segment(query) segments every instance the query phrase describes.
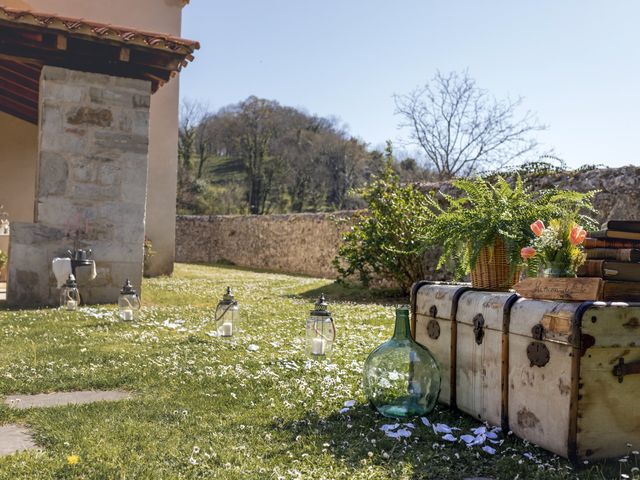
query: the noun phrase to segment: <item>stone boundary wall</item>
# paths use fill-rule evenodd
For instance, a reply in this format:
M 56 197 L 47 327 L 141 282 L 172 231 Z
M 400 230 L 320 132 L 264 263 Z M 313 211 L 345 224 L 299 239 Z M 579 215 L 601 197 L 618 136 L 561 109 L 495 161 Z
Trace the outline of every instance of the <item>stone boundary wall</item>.
M 244 267 L 266 269 L 288 273 L 297 273 L 332 278 L 338 276 L 331 263 L 337 251 L 340 241 L 340 233 L 351 226 L 353 212 L 251 216 L 177 216 L 176 260 L 180 262 L 199 262 L 210 263 L 227 262 Z M 640 219 L 640 167 L 630 166 L 614 169 L 603 169 L 530 177 L 525 180 L 535 189 L 549 188 L 555 185 L 566 189 L 582 191 L 599 190 L 594 203 L 599 212 L 597 219 L 601 222 L 611 219 Z M 426 184 L 421 187 L 426 190 L 442 189 L 451 192 L 451 187 L 446 184 Z M 431 280 L 442 280 L 444 273 L 435 271 Z M 425 262 L 432 263 L 432 258 L 425 258 Z
M 271 215 L 187 216 L 177 216 L 176 247 L 176 262 L 211 263 L 228 263 L 244 267 L 330 278 L 335 278 L 337 274 L 331 263 L 337 252 L 342 232 L 350 227 L 353 212 L 334 212 L 326 213 Z

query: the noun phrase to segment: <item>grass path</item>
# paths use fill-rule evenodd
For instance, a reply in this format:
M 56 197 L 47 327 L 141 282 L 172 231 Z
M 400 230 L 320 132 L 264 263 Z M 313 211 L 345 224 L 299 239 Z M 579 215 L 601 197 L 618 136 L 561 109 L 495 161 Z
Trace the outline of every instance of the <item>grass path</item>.
M 342 289 L 326 280 L 195 265 L 177 265 L 175 277 L 145 280 L 143 314 L 134 324 L 116 321 L 114 306 L 90 308 L 76 314 L 49 309 L 16 311 L 0 310 L 0 396 L 15 393 L 37 393 L 59 390 L 122 389 L 136 392 L 133 401 L 17 411 L 0 405 L 0 425 L 12 422 L 31 425 L 43 450 L 0 458 L 0 479 L 295 479 L 396 479 L 400 478 L 451 479 L 478 476 L 511 479 L 618 478 L 620 470 L 630 475 L 637 459 L 632 454 L 627 462 L 590 466 L 578 473 L 567 463 L 508 435 L 501 444 L 494 444 L 496 455 L 447 440 L 417 420 L 409 438 L 389 438 L 379 427 L 389 423 L 366 406 L 360 386 L 361 367 L 369 351 L 391 335 L 394 308 L 376 300 L 374 293 Z M 338 340 L 331 363 L 309 361 L 304 355 L 304 324 L 315 294 L 326 289 L 338 327 Z M 242 333 L 230 340 L 211 337 L 214 308 L 226 285 L 233 285 L 243 316 Z M 459 434 L 479 426 L 476 422 L 440 407 L 429 420 L 460 428 Z M 70 454 L 80 457 L 75 465 L 67 464 Z M 355 399 L 355 405 L 345 411 L 344 403 Z M 258 352 L 247 351 L 249 344 L 258 345 Z

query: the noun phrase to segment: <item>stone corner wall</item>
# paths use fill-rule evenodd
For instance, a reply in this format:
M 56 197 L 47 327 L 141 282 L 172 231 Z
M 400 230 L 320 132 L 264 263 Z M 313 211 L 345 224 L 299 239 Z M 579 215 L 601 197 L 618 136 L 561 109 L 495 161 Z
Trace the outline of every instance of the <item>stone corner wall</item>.
M 150 82 L 44 66 L 40 81 L 39 148 L 35 224 L 12 224 L 7 300 L 12 305 L 56 304 L 58 290 L 51 272 L 51 260 L 74 248 L 91 248 L 97 265 L 97 278 L 90 282 L 78 281 L 85 303 L 103 303 L 116 301 L 122 284 L 128 277 L 137 288 L 141 287 L 146 196 L 150 89 Z
M 244 267 L 265 269 L 288 273 L 301 274 L 320 277 L 335 278 L 337 273 L 331 263 L 337 252 L 342 233 L 351 226 L 353 212 L 344 211 L 329 213 L 311 213 L 257 216 L 257 215 L 244 216 L 240 215 L 222 216 L 177 216 L 176 260 L 180 262 L 213 263 L 228 263 Z

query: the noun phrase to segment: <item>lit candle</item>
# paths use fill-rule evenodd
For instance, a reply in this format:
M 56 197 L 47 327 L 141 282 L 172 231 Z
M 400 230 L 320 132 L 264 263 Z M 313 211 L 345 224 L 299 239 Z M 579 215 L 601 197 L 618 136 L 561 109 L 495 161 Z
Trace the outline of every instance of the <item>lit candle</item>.
M 325 353 L 325 340 L 322 338 L 313 338 L 312 341 L 312 354 L 315 355 L 324 355 Z
M 122 310 L 120 313 L 121 318 L 126 321 L 130 321 L 133 320 L 133 310 L 129 309 L 124 309 L 126 310 Z
M 66 306 L 67 310 L 76 310 L 77 306 L 77 302 L 74 300 L 68 300 Z
M 222 324 L 221 331 L 221 336 L 228 337 L 228 336 L 232 336 L 233 332 L 233 324 L 230 322 L 225 322 Z

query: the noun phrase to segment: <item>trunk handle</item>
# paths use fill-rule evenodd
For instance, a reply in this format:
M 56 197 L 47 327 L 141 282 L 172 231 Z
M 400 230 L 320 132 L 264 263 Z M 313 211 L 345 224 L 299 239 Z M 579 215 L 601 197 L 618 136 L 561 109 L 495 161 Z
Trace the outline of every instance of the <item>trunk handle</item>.
M 637 361 L 629 363 L 625 363 L 624 356 L 618 359 L 618 364 L 614 366 L 612 372 L 614 376 L 618 377 L 618 382 L 622 383 L 625 375 L 640 374 L 640 361 Z

